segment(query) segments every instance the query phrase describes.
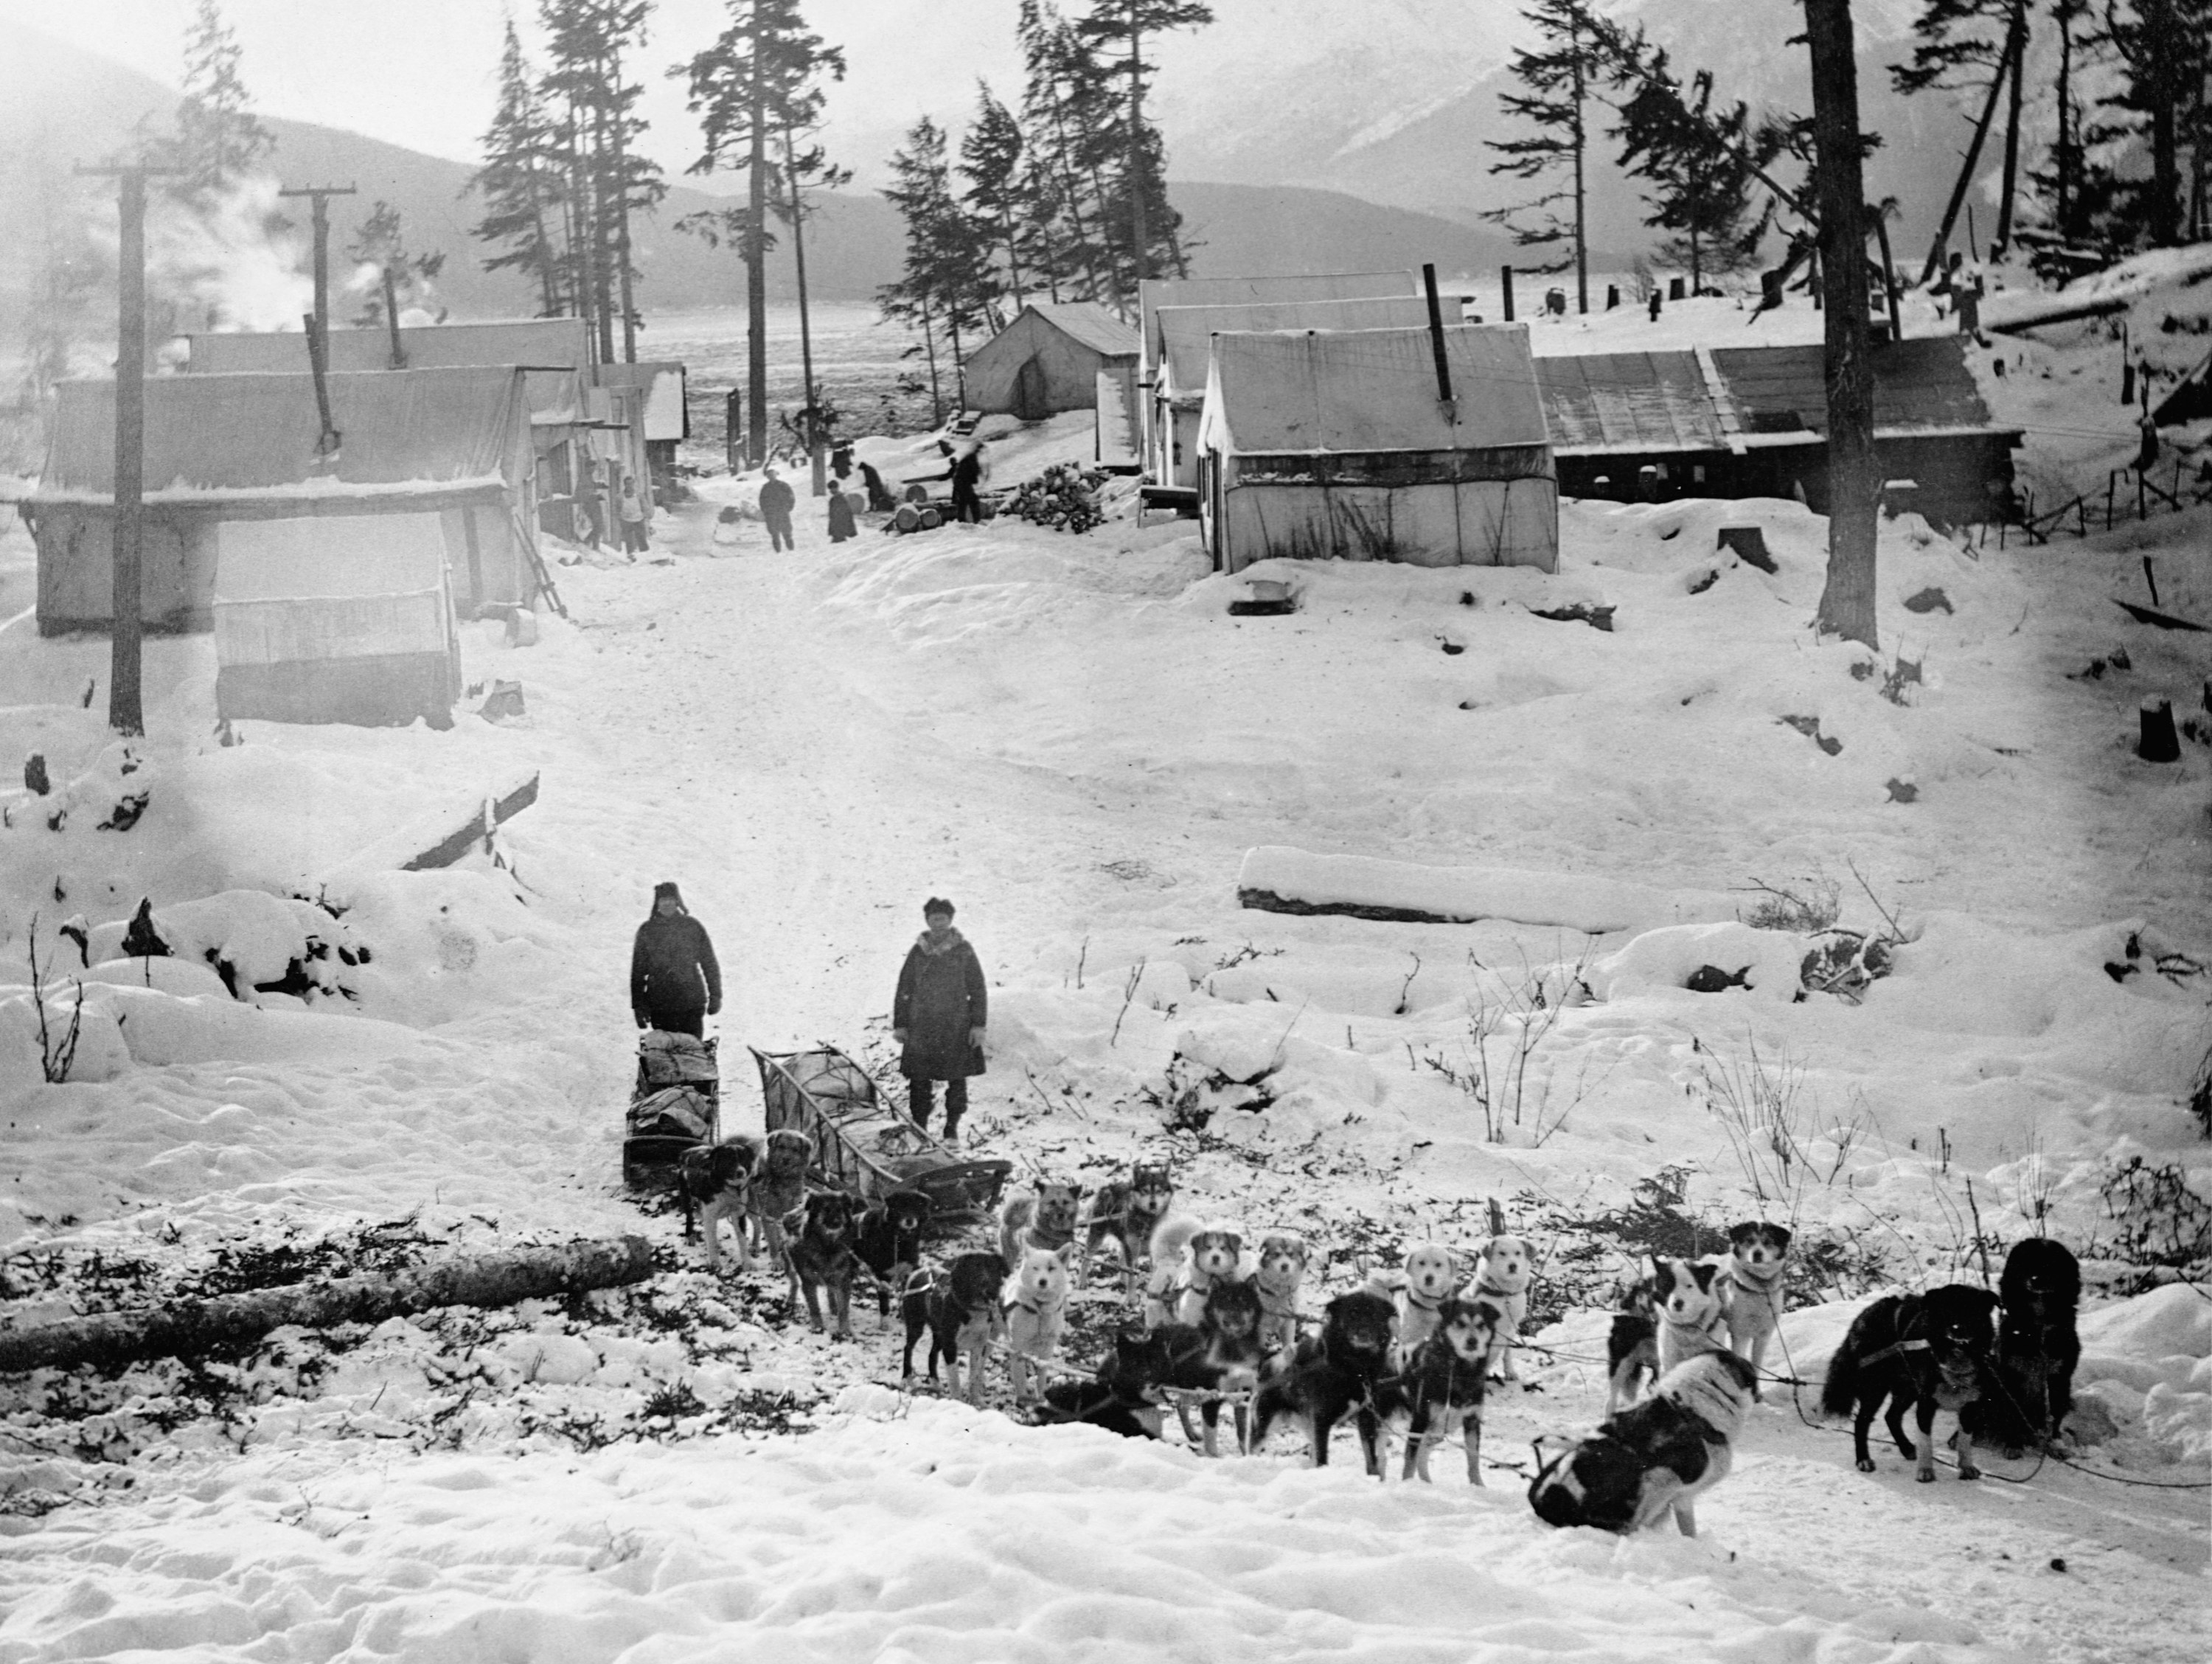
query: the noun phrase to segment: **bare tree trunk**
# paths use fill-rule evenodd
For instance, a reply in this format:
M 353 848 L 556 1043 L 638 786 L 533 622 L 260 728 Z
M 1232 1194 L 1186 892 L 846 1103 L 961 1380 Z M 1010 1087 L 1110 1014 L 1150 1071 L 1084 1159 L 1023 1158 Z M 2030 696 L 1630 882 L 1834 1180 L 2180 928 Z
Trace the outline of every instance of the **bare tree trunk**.
M 807 417 L 807 437 L 811 471 L 811 495 L 818 498 L 827 494 L 827 471 L 819 397 L 811 356 L 811 326 L 803 229 L 804 200 L 795 165 L 791 129 L 787 124 L 783 132 L 787 179 L 791 196 L 792 225 L 802 351 L 802 368 Z
M 1132 290 L 1146 278 L 1148 262 L 1148 232 L 1142 155 L 1140 35 L 1136 0 L 1129 0 L 1129 41 L 1130 106 L 1128 141 L 1128 181 L 1132 207 Z
M 942 428 L 945 422 L 945 413 L 941 392 L 934 336 L 934 319 L 925 301 L 922 313 L 926 350 L 930 375 L 933 403 L 933 427 Z
M 2009 248 L 2016 181 L 2023 91 L 2026 47 L 2028 33 L 2027 0 L 2014 0 L 2007 39 L 2007 55 L 2010 64 L 2008 106 L 1996 225 L 1993 235 L 1993 248 Z
M 619 112 L 612 124 L 611 146 L 616 190 L 613 216 L 616 240 L 616 262 L 621 301 L 624 363 L 636 362 L 636 316 L 635 304 L 627 161 Z M 610 84 L 618 84 L 619 58 L 610 65 Z
M 456 1305 L 489 1307 L 643 1281 L 653 1272 L 651 1244 L 643 1237 L 630 1236 L 610 1241 L 588 1240 L 446 1260 L 391 1275 L 355 1277 L 171 1303 L 157 1309 L 107 1314 L 0 1333 L 0 1373 L 15 1374 L 47 1367 L 112 1366 L 144 1359 L 249 1346 L 276 1328 L 290 1325 L 319 1329 Z
M 767 208 L 766 94 L 761 43 L 756 40 L 752 54 L 754 73 L 750 97 L 750 142 L 749 167 L 749 222 L 746 236 L 747 296 L 749 330 L 747 408 L 747 450 L 749 465 L 758 467 L 767 457 L 769 427 L 768 417 L 764 224 Z
M 1572 136 L 1575 246 L 1578 314 L 1589 313 L 1588 262 L 1584 167 L 1586 143 L 1583 121 L 1584 82 L 1578 23 L 1570 27 L 1570 44 L 1576 112 Z
M 1873 446 L 1873 383 L 1868 328 L 1868 288 L 1863 228 L 1863 188 L 1852 27 L 1849 0 L 1805 0 L 1814 98 L 1820 246 L 1829 296 L 1825 319 L 1830 556 L 1814 628 L 1878 649 L 1875 608 L 1877 477 Z
M 2002 64 L 1991 82 L 1983 112 L 1978 121 L 1951 196 L 1933 241 L 1920 281 L 1923 286 L 1930 282 L 1942 265 L 1944 252 L 1969 188 L 1983 144 L 1994 118 L 1998 97 L 2006 85 L 2005 64 Z

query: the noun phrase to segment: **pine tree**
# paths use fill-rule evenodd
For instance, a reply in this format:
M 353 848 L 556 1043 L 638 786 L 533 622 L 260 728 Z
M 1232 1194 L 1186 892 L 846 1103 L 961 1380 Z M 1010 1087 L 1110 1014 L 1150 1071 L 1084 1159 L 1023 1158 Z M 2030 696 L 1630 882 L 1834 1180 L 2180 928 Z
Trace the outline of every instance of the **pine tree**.
M 2001 177 L 1997 223 L 1992 235 L 1993 247 L 2009 241 L 2016 185 L 2021 120 L 2023 70 L 2030 37 L 2030 0 L 1923 0 L 1923 9 L 1912 28 L 1917 39 L 1910 64 L 1891 66 L 1893 86 L 1908 94 L 1928 90 L 1983 90 L 1991 112 L 2002 86 L 2009 94 Z M 1978 150 L 1979 128 L 1974 149 L 1966 165 L 1970 171 Z
M 1630 176 L 1650 181 L 1645 199 L 1655 210 L 1644 223 L 1677 234 L 1660 246 L 1661 258 L 1687 268 L 1693 293 L 1702 287 L 1705 275 L 1736 271 L 1753 263 L 1773 216 L 1773 203 L 1754 215 L 1752 205 L 1759 169 L 1771 155 L 1759 155 L 1755 146 L 1765 124 L 1755 131 L 1742 101 L 1717 114 L 1711 107 L 1713 84 L 1710 71 L 1698 70 L 1686 90 L 1672 78 L 1664 51 L 1652 50 L 1613 134 L 1623 143 L 1619 161 Z
M 756 463 L 765 457 L 768 446 L 765 259 L 775 241 L 767 227 L 774 205 L 787 193 L 780 187 L 778 155 L 782 134 L 811 128 L 821 106 L 820 76 L 842 77 L 842 53 L 808 30 L 795 0 L 728 0 L 730 23 L 714 44 L 672 72 L 688 78 L 688 106 L 700 119 L 704 143 L 701 155 L 688 171 L 698 175 L 742 166 L 749 174 L 746 207 L 685 216 L 678 228 L 736 247 L 746 267 L 749 325 L 746 454 Z
M 638 319 L 633 291 L 638 274 L 632 261 L 631 215 L 659 202 L 667 189 L 658 165 L 636 152 L 634 143 L 647 125 L 635 112 L 643 87 L 624 80 L 624 55 L 644 46 L 653 0 L 539 0 L 550 64 L 543 90 L 563 107 L 569 193 L 570 245 L 578 276 L 589 296 L 584 313 L 595 325 L 602 361 L 615 358 L 614 324 L 622 320 L 623 361 L 635 361 Z
M 1019 311 L 1024 291 L 1022 239 L 1018 228 L 1024 207 L 1025 172 L 1021 127 L 1011 111 L 994 96 L 987 83 L 980 82 L 977 116 L 963 137 L 958 172 L 967 182 L 964 205 L 975 219 L 994 228 L 1007 263 L 1007 315 Z
M 485 164 L 469 181 L 468 189 L 484 197 L 488 212 L 471 229 L 477 240 L 505 249 L 481 262 L 485 271 L 514 269 L 538 286 L 540 317 L 559 317 L 568 311 L 566 256 L 558 234 L 564 193 L 559 134 L 523 52 L 513 18 L 507 21 L 499 73 L 499 99 L 492 123 L 483 137 Z
M 1088 47 L 1054 9 L 1039 0 L 1021 0 L 1016 30 L 1026 67 L 1023 108 L 1024 150 L 1029 159 L 1033 228 L 1050 282 L 1081 275 L 1089 299 L 1116 301 L 1108 251 L 1101 224 L 1105 191 L 1098 162 L 1103 149 L 1115 142 L 1109 118 L 1112 102 L 1104 72 Z
M 402 314 L 410 305 L 432 301 L 432 283 L 442 269 L 446 256 L 441 252 L 413 253 L 406 249 L 400 211 L 380 198 L 344 253 L 359 268 L 374 268 L 375 276 L 368 284 L 363 307 L 353 321 L 358 326 L 380 326 L 387 321 L 387 298 Z
M 1489 173 L 1534 180 L 1566 170 L 1569 180 L 1524 203 L 1489 212 L 1483 216 L 1511 230 L 1516 247 L 1544 247 L 1564 241 L 1571 246 L 1565 257 L 1533 269 L 1545 272 L 1576 270 L 1578 312 L 1589 312 L 1585 169 L 1589 138 L 1585 110 L 1600 70 L 1589 0 L 1536 0 L 1522 15 L 1543 44 L 1540 50 L 1516 49 L 1510 71 L 1527 91 L 1500 93 L 1500 103 L 1506 114 L 1531 123 L 1540 131 L 1531 138 L 1486 142 L 1487 147 L 1509 159 L 1492 165 Z M 1516 222 L 1516 216 L 1534 211 L 1543 215 L 1534 224 Z M 1571 217 L 1562 217 L 1555 205 L 1571 202 Z
M 945 136 L 926 115 L 907 133 L 905 145 L 890 158 L 894 183 L 880 193 L 899 210 L 906 226 L 906 255 L 901 279 L 878 290 L 878 302 L 887 317 L 921 325 L 933 365 L 933 397 L 940 424 L 945 407 L 934 370 L 936 337 L 941 331 L 949 345 L 957 404 L 965 407 L 963 331 L 971 336 L 987 325 L 992 284 L 988 231 L 963 210 L 951 191 Z
M 2104 28 L 2098 39 L 2118 63 L 2123 84 L 2104 104 L 2121 116 L 2091 135 L 2093 140 L 2115 137 L 2131 129 L 2148 144 L 2150 178 L 2125 183 L 2115 191 L 2121 217 L 2137 226 L 2150 246 L 2172 246 L 2203 225 L 2207 158 L 2206 76 L 2212 71 L 2212 0 L 2132 0 L 2124 8 L 2118 0 L 2104 0 Z M 2185 195 L 2181 162 L 2184 150 L 2191 151 L 2193 180 Z
M 1141 106 L 1149 70 L 1142 55 L 1146 37 L 1170 30 L 1200 27 L 1215 21 L 1210 6 L 1199 0 L 1094 0 L 1091 12 L 1074 26 L 1078 38 L 1094 46 L 1101 60 L 1126 66 L 1127 103 L 1121 121 L 1123 139 L 1121 193 L 1127 207 L 1131 295 L 1137 283 L 1154 276 L 1161 252 L 1180 270 L 1182 263 L 1176 237 L 1181 217 L 1167 204 L 1164 176 L 1164 147 L 1156 129 L 1146 125 Z
M 185 40 L 182 100 L 177 112 L 178 132 L 168 163 L 183 170 L 167 186 L 172 196 L 202 205 L 234 184 L 274 145 L 273 137 L 251 112 L 249 97 L 240 74 L 240 51 L 215 0 L 198 0 Z

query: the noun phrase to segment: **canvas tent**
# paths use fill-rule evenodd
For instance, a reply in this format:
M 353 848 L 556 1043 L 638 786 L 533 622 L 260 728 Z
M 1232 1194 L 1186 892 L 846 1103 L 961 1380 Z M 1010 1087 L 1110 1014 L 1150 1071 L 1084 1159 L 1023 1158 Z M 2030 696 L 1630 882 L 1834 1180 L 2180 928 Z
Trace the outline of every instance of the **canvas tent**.
M 1256 301 L 1227 304 L 1162 306 L 1152 316 L 1158 349 L 1151 389 L 1149 433 L 1153 448 L 1147 457 L 1147 474 L 1158 485 L 1189 489 L 1195 487 L 1198 458 L 1197 429 L 1207 381 L 1211 336 L 1217 331 L 1263 331 L 1298 328 L 1331 330 L 1425 326 L 1428 320 L 1425 297 L 1403 294 L 1342 300 Z M 1459 303 L 1455 297 L 1445 317 L 1447 322 L 1458 322 Z
M 1085 302 L 1056 304 L 1028 302 L 1012 323 L 969 355 L 964 367 L 967 404 L 972 409 L 1035 421 L 1060 411 L 1093 408 L 1099 372 L 1134 367 L 1139 350 L 1136 332 L 1099 305 Z
M 1432 331 L 1412 329 L 1215 334 L 1200 434 L 1201 521 L 1218 568 L 1231 573 L 1267 557 L 1388 559 L 1423 565 L 1522 564 L 1557 570 L 1558 508 L 1553 469 L 1525 325 L 1449 325 L 1440 332 L 1455 397 L 1449 404 L 1439 398 Z
M 1156 314 L 1163 307 L 1179 306 L 1237 306 L 1281 301 L 1337 301 L 1380 296 L 1413 296 L 1423 291 L 1411 270 L 1392 270 L 1143 280 L 1139 284 L 1140 382 L 1149 386 L 1157 371 L 1164 350 L 1158 337 Z
M 312 378 L 302 374 L 202 374 L 156 378 L 145 382 L 143 617 L 149 628 L 177 630 L 212 629 L 223 550 L 241 535 L 259 547 L 262 533 L 234 534 L 229 529 L 250 521 L 290 521 L 302 564 L 313 564 L 378 527 L 340 527 L 325 546 L 314 528 L 329 520 L 434 519 L 447 588 L 465 611 L 532 601 L 542 571 L 530 531 L 535 482 L 529 404 L 518 370 L 483 367 L 334 374 L 327 378 L 332 421 L 342 439 L 335 457 L 317 457 L 321 426 Z M 112 604 L 114 385 L 106 380 L 58 383 L 45 471 L 25 503 L 38 547 L 38 617 L 42 635 L 107 628 Z

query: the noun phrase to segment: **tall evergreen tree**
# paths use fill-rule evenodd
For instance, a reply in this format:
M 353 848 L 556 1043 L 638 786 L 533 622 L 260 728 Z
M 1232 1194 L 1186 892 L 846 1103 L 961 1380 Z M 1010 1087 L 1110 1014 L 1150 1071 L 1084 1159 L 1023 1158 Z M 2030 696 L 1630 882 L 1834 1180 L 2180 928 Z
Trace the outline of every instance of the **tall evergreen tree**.
M 659 202 L 667 189 L 658 165 L 635 150 L 635 141 L 647 125 L 635 111 L 643 87 L 625 78 L 625 58 L 644 46 L 653 0 L 540 0 L 539 13 L 550 64 L 542 88 L 562 110 L 570 200 L 568 216 L 578 277 L 588 288 L 586 315 L 594 323 L 602 361 L 615 359 L 615 323 L 621 322 L 624 361 L 635 361 L 639 318 L 635 303 L 631 216 Z
M 499 96 L 492 124 L 483 137 L 484 166 L 469 180 L 468 189 L 484 197 L 487 213 L 471 229 L 477 240 L 503 249 L 481 262 L 485 271 L 514 269 L 537 286 L 541 318 L 561 316 L 568 311 L 566 257 L 561 237 L 564 185 L 561 160 L 561 137 L 525 55 L 512 17 L 507 22 L 499 73 Z
M 1620 163 L 1630 175 L 1650 182 L 1644 196 L 1654 211 L 1644 222 L 1675 234 L 1658 248 L 1661 258 L 1687 268 L 1693 292 L 1707 276 L 1738 270 L 1753 263 L 1772 217 L 1773 203 L 1754 214 L 1754 188 L 1765 160 L 1755 149 L 1768 126 L 1754 126 L 1742 101 L 1718 112 L 1712 108 L 1713 82 L 1710 71 L 1697 71 L 1686 91 L 1672 76 L 1664 50 L 1654 50 L 1632 94 L 1621 107 L 1614 136 L 1621 141 Z
M 964 205 L 975 219 L 992 227 L 1008 269 L 1006 287 L 1008 315 L 1019 310 L 1024 293 L 1022 219 L 1026 204 L 1024 145 L 1020 125 L 1012 112 L 994 96 L 988 84 L 979 82 L 978 112 L 962 139 L 958 172 L 967 182 Z
M 2002 87 L 2009 98 L 2004 136 L 1997 220 L 1991 239 L 1996 245 L 2009 241 L 2018 171 L 2025 60 L 2030 40 L 2030 0 L 1924 0 L 1912 28 L 1917 41 L 1910 64 L 1891 66 L 1892 82 L 1899 92 L 1914 94 L 1932 88 L 1950 91 L 1972 88 L 1984 93 L 1992 112 Z
M 1118 63 L 1127 74 L 1127 107 L 1122 118 L 1121 194 L 1127 203 L 1131 296 L 1136 283 L 1154 276 L 1162 252 L 1180 269 L 1182 262 L 1175 235 L 1181 220 L 1166 201 L 1164 144 L 1156 129 L 1148 126 L 1143 117 L 1143 99 L 1150 69 L 1144 58 L 1145 38 L 1170 30 L 1200 27 L 1214 21 L 1212 8 L 1200 0 L 1094 0 L 1090 13 L 1074 25 L 1078 37 L 1091 46 L 1102 61 Z
M 987 325 L 992 284 L 988 231 L 963 210 L 952 192 L 945 136 L 926 115 L 906 134 L 906 143 L 890 158 L 893 183 L 881 192 L 899 210 L 906 228 L 906 253 L 901 278 L 878 290 L 878 301 L 886 316 L 921 325 L 935 376 L 935 342 L 940 332 L 948 343 L 958 405 L 965 404 L 963 331 L 970 337 Z M 933 392 L 939 423 L 945 415 L 941 390 Z
M 1016 28 L 1026 69 L 1022 113 L 1032 222 L 1042 264 L 1057 295 L 1057 282 L 1080 276 L 1089 299 L 1114 302 L 1116 297 L 1100 222 L 1105 193 L 1098 164 L 1101 150 L 1114 142 L 1109 118 L 1113 101 L 1104 72 L 1087 46 L 1051 6 L 1042 0 L 1021 0 Z
M 2112 137 L 2131 128 L 2148 147 L 2150 172 L 2148 180 L 2129 182 L 2118 192 L 2124 217 L 2139 225 L 2150 246 L 2166 246 L 2182 242 L 2193 221 L 2202 223 L 2207 160 L 2206 76 L 2212 72 L 2212 0 L 2105 0 L 2100 40 L 2118 63 L 2123 84 L 2104 104 L 2121 116 L 2094 137 Z M 2182 167 L 2184 150 L 2192 151 L 2193 180 L 2185 194 Z
M 215 0 L 198 0 L 185 39 L 182 99 L 177 112 L 178 132 L 169 164 L 183 170 L 169 185 L 170 195 L 201 204 L 231 187 L 274 145 L 273 136 L 251 112 L 250 100 L 240 73 L 240 51 Z
M 1536 0 L 1522 15 L 1535 31 L 1540 47 L 1516 49 L 1510 68 L 1525 91 L 1500 93 L 1504 112 L 1536 126 L 1534 137 L 1486 143 L 1508 160 L 1492 164 L 1489 173 L 1545 182 L 1548 187 L 1531 201 L 1486 214 L 1484 217 L 1510 228 L 1516 247 L 1542 248 L 1565 241 L 1571 246 L 1564 257 L 1534 269 L 1549 273 L 1572 267 L 1576 272 L 1578 312 L 1589 312 L 1585 177 L 1589 137 L 1586 113 L 1593 82 L 1601 78 L 1597 42 L 1588 0 Z M 1532 224 L 1517 218 L 1532 211 L 1543 216 Z M 1571 203 L 1571 213 L 1564 217 L 1557 210 L 1561 203 Z M 1564 171 L 1567 179 L 1553 185 L 1551 179 Z
M 766 457 L 768 444 L 765 260 L 775 241 L 767 223 L 778 202 L 788 197 L 779 161 L 785 134 L 811 129 L 820 114 L 823 76 L 842 77 L 843 54 L 807 28 L 796 0 L 728 0 L 729 24 L 714 43 L 671 73 L 688 78 L 688 107 L 701 118 L 702 152 L 688 171 L 702 175 L 738 166 L 747 170 L 748 196 L 744 208 L 690 214 L 678 222 L 679 228 L 737 248 L 746 267 L 749 328 L 746 452 L 756 464 Z

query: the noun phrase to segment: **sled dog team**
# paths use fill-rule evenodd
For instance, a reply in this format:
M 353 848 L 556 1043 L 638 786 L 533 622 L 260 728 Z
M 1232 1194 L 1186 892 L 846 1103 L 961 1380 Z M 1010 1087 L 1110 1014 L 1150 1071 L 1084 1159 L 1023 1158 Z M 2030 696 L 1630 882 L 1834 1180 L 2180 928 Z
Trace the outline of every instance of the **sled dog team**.
M 1537 1265 L 1526 1239 L 1498 1229 L 1472 1256 L 1434 1241 L 1413 1246 L 1398 1267 L 1365 1269 L 1362 1285 L 1328 1298 L 1318 1318 L 1299 1310 L 1311 1254 L 1296 1231 L 1270 1231 L 1251 1243 L 1240 1226 L 1176 1212 L 1173 1179 L 1165 1164 L 1141 1163 L 1085 1201 L 1080 1186 L 1043 1180 L 1000 1207 L 995 1250 L 963 1253 L 934 1270 L 921 1260 L 928 1199 L 905 1190 L 870 1204 L 805 1182 L 813 1148 L 805 1134 L 785 1129 L 761 1139 L 741 1136 L 686 1155 L 681 1184 L 702 1225 L 709 1269 L 720 1268 L 720 1226 L 732 1223 L 741 1269 L 754 1233 L 815 1326 L 848 1338 L 854 1284 L 872 1284 L 884 1321 L 896 1296 L 904 1327 L 903 1376 L 925 1335 L 927 1377 L 980 1404 L 989 1352 L 1002 1351 L 1013 1396 L 1046 1422 L 1085 1421 L 1133 1436 L 1158 1436 L 1164 1398 L 1197 1407 L 1201 1448 L 1212 1456 L 1224 1403 L 1255 1448 L 1283 1417 L 1303 1423 L 1315 1465 L 1328 1463 L 1331 1431 L 1351 1418 L 1370 1473 L 1381 1477 L 1385 1426 L 1404 1424 L 1404 1477 L 1428 1479 L 1434 1448 L 1458 1436 L 1477 1485 L 1484 1400 L 1491 1381 L 1516 1381 L 1514 1353 Z M 1536 1512 L 1552 1523 L 1637 1531 L 1672 1515 L 1684 1534 L 1695 1534 L 1695 1501 L 1727 1475 L 1779 1327 L 1792 1233 L 1769 1221 L 1741 1223 L 1717 1259 L 1659 1259 L 1623 1293 L 1608 1334 L 1606 1418 L 1595 1432 L 1544 1461 L 1529 1491 Z M 1877 1300 L 1861 1311 L 1831 1363 L 1821 1397 L 1827 1415 L 1853 1414 L 1856 1464 L 1873 1473 L 1867 1433 L 1886 1402 L 1889 1432 L 1923 1482 L 1934 1479 L 1932 1421 L 1938 1408 L 1959 1414 L 1958 1473 L 1971 1480 L 1978 1435 L 2014 1448 L 2051 1439 L 2070 1408 L 2079 1267 L 2063 1246 L 2033 1238 L 2014 1247 L 1997 1293 L 1957 1284 Z M 1070 1295 L 1110 1239 L 1131 1295 L 1140 1261 L 1142 1327 L 1123 1329 L 1091 1380 L 1056 1369 Z

